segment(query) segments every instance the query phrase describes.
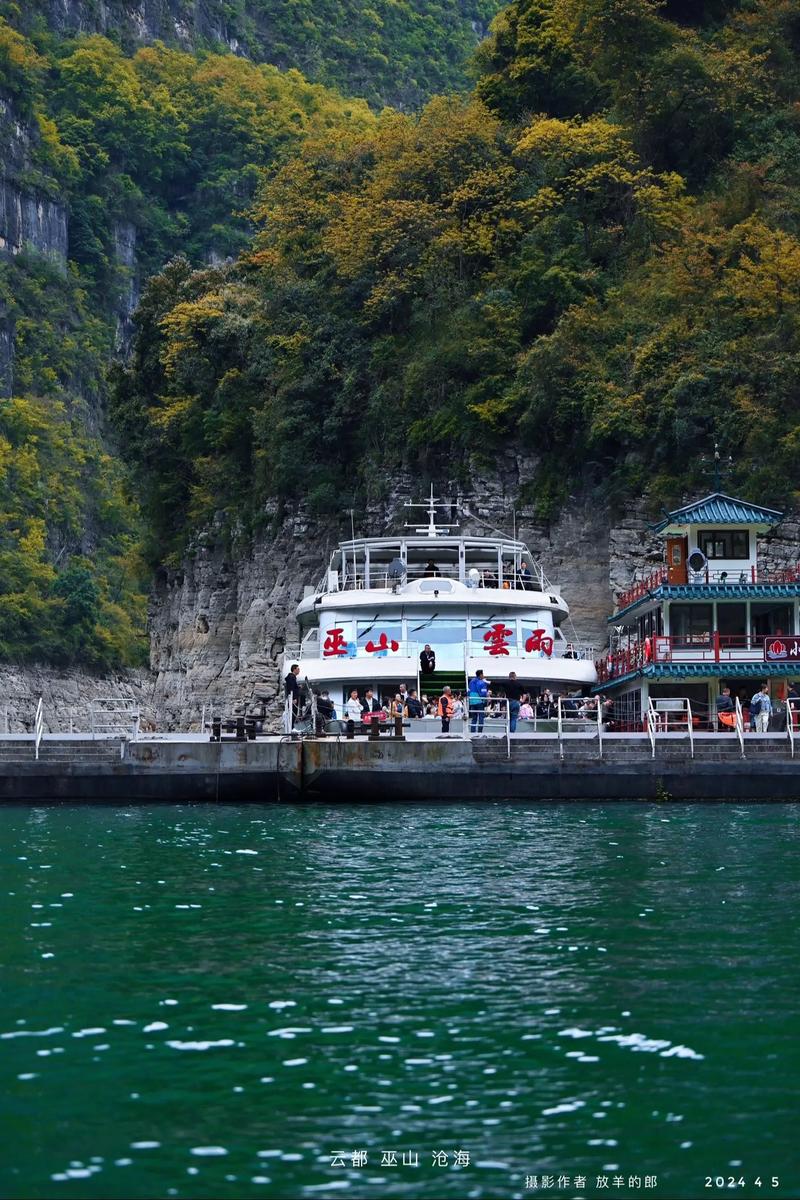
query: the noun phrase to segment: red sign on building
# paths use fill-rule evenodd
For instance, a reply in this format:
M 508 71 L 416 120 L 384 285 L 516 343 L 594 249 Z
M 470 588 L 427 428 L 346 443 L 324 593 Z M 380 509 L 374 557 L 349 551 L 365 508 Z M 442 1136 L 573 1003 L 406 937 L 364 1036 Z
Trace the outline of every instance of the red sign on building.
M 800 637 L 791 635 L 781 635 L 767 636 L 764 641 L 764 655 L 765 661 L 775 661 L 800 662 Z

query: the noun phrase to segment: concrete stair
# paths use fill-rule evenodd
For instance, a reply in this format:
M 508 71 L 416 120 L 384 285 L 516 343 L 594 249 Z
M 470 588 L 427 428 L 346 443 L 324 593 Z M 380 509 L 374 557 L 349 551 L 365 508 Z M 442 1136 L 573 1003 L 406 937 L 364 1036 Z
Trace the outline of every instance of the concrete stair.
M 564 736 L 562 760 L 557 738 L 511 739 L 511 756 L 509 760 L 505 738 L 479 738 L 472 741 L 473 756 L 476 763 L 508 764 L 512 768 L 524 769 L 526 765 L 587 766 L 601 760 L 596 736 L 582 737 Z M 744 748 L 745 760 L 767 763 L 795 761 L 800 774 L 800 739 L 796 747 L 796 757 L 793 761 L 786 737 L 754 736 L 746 737 Z M 608 764 L 628 765 L 653 762 L 649 739 L 631 739 L 603 738 L 602 761 Z M 741 748 L 737 737 L 724 735 L 716 738 L 694 739 L 694 761 L 700 763 L 718 763 L 733 764 L 741 761 Z M 691 763 L 691 753 L 688 738 L 670 737 L 656 740 L 655 764 L 674 765 Z
M 92 766 L 120 761 L 120 741 L 116 739 L 89 739 L 83 740 L 50 738 L 46 737 L 40 742 L 38 764 L 61 767 L 70 765 Z M 21 739 L 0 739 L 0 773 L 14 765 L 29 764 L 36 761 L 33 738 Z

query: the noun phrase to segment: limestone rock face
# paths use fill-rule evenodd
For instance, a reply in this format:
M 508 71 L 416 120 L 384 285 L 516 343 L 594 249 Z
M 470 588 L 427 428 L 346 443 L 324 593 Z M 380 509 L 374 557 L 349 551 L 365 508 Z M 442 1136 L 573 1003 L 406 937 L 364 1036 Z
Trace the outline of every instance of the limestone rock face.
M 74 732 L 88 732 L 90 728 L 90 705 L 93 700 L 105 697 L 125 698 L 139 702 L 145 722 L 155 724 L 156 713 L 152 705 L 152 684 L 147 671 L 124 671 L 103 675 L 96 675 L 76 669 L 62 670 L 47 666 L 17 666 L 0 664 L 0 734 L 32 732 L 38 701 L 42 697 L 45 732 L 68 732 L 71 725 Z

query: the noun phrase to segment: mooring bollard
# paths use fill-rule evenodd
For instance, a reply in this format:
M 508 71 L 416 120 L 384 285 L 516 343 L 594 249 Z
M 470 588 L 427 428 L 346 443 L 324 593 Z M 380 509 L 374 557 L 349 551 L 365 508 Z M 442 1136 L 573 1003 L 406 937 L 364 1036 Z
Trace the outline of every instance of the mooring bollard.
M 401 714 L 394 717 L 394 737 L 397 739 L 404 740 L 403 727 L 403 717 Z
M 221 730 L 222 722 L 220 717 L 212 717 L 212 727 L 211 742 L 221 742 Z
M 369 723 L 369 729 L 368 736 L 370 741 L 378 741 L 380 736 L 380 729 L 378 721 L 373 718 Z
M 346 724 L 346 740 L 354 740 L 355 732 L 355 724 L 353 720 L 348 720 Z

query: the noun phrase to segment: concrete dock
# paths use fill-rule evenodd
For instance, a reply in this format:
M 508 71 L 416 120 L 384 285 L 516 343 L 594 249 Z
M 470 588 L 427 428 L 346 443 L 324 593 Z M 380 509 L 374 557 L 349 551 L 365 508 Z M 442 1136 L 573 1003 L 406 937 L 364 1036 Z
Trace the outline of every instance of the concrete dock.
M 687 736 L 667 733 L 658 736 L 654 758 L 647 734 L 607 734 L 600 743 L 595 735 L 577 733 L 558 738 L 551 734 L 515 735 L 508 746 L 505 737 L 426 736 L 399 740 L 265 737 L 246 742 L 211 742 L 199 735 L 156 735 L 133 741 L 105 738 L 47 736 L 41 743 L 37 762 L 32 737 L 0 737 L 0 801 L 7 803 L 299 802 L 502 801 L 785 801 L 800 798 L 800 752 L 794 759 L 785 734 L 746 735 L 743 758 L 738 738 L 724 734 L 695 734 L 692 758 Z

